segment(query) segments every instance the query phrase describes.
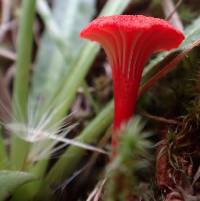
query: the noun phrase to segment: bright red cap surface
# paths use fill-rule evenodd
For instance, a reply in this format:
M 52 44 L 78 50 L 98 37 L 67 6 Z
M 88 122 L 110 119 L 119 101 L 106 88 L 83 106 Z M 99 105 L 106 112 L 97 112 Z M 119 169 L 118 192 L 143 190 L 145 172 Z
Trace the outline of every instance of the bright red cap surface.
M 108 16 L 97 18 L 84 28 L 80 34 L 81 38 L 86 38 L 99 43 L 102 45 L 108 57 L 110 63 L 112 67 L 114 87 L 115 108 L 114 123 L 114 130 L 119 129 L 122 123 L 128 121 L 133 114 L 134 113 L 140 81 L 144 65 L 152 53 L 163 50 L 169 50 L 178 47 L 184 38 L 184 35 L 167 22 L 161 19 L 139 15 L 134 16 L 132 15 L 120 15 L 116 16 Z M 113 147 L 116 143 L 116 136 L 113 136 Z

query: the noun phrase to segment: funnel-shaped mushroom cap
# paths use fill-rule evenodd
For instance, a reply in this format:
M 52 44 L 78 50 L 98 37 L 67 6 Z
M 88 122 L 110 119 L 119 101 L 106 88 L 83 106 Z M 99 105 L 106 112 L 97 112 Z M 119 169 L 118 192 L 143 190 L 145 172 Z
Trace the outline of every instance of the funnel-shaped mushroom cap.
M 100 43 L 103 47 L 108 57 L 110 63 L 112 67 L 114 87 L 115 106 L 114 125 L 114 129 L 118 129 L 123 121 L 125 122 L 133 115 L 140 81 L 144 65 L 152 53 L 163 50 L 169 50 L 178 47 L 184 38 L 183 34 L 177 30 L 167 22 L 163 20 L 151 17 L 147 17 L 140 15 L 135 16 L 127 15 L 120 15 L 116 16 L 112 16 L 100 17 L 93 21 L 85 28 L 81 32 L 80 36 Z

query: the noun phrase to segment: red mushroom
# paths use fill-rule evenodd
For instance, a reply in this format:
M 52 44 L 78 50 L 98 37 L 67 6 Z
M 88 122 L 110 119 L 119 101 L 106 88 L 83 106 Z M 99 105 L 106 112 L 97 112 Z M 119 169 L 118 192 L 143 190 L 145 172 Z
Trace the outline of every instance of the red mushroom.
M 169 50 L 178 47 L 184 38 L 183 34 L 177 30 L 167 22 L 161 19 L 139 15 L 132 16 L 130 15 L 120 15 L 116 16 L 107 16 L 98 18 L 90 23 L 90 24 L 83 29 L 80 35 L 82 38 L 86 38 L 99 43 L 102 45 L 108 57 L 109 62 L 112 67 L 112 71 L 114 87 L 114 102 L 115 106 L 114 113 L 114 130 L 112 138 L 112 145 L 114 149 L 118 142 L 118 135 L 116 131 L 120 128 L 121 124 L 128 121 L 133 115 L 135 108 L 139 86 L 143 69 L 146 62 L 152 53 L 164 50 Z

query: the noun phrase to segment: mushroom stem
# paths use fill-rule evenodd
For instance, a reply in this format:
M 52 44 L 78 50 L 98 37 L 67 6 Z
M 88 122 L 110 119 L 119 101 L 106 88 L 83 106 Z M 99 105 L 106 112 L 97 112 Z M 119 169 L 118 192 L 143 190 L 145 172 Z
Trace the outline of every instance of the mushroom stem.
M 113 81 L 114 85 L 114 100 L 115 104 L 114 113 L 114 122 L 112 138 L 113 155 L 115 155 L 116 148 L 118 145 L 119 131 L 122 124 L 127 122 L 134 114 L 137 97 L 142 73 L 145 63 L 152 54 L 161 50 L 170 50 L 179 46 L 185 36 L 164 20 L 156 18 L 139 15 L 134 16 L 128 15 L 119 15 L 117 16 L 107 16 L 98 18 L 92 22 L 81 31 L 81 37 L 100 43 L 104 49 L 108 57 L 109 62 L 112 68 Z
M 134 81 L 136 82 L 130 84 L 125 82 L 121 82 L 120 84 L 120 80 L 114 80 L 114 95 L 115 99 L 114 108 L 114 122 L 113 129 L 112 142 L 112 146 L 113 148 L 117 147 L 118 137 L 118 132 L 117 132 L 120 128 L 122 124 L 122 123 L 126 123 L 133 115 L 135 109 L 136 99 L 137 101 L 137 96 L 139 85 L 138 81 Z

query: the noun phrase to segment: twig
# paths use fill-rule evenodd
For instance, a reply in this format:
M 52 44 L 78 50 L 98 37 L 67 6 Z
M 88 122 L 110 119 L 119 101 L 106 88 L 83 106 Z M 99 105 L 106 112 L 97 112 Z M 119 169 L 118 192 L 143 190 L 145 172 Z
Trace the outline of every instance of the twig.
M 152 115 L 143 110 L 141 110 L 141 114 L 146 117 L 153 120 L 169 124 L 176 124 L 174 125 L 181 124 L 179 122 L 173 119 L 167 119 L 163 117 Z
M 176 13 L 177 8 L 181 5 L 182 1 L 183 0 L 179 0 L 175 6 L 172 0 L 162 0 L 161 3 L 164 12 L 166 17 L 165 19 L 167 20 L 178 29 L 181 31 L 183 31 L 184 30 L 183 25 L 177 12 Z
M 104 179 L 104 180 L 98 183 L 95 188 L 91 193 L 87 199 L 87 201 L 98 201 L 100 197 L 100 195 L 102 191 L 104 185 L 106 181 L 106 179 Z

